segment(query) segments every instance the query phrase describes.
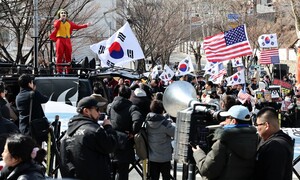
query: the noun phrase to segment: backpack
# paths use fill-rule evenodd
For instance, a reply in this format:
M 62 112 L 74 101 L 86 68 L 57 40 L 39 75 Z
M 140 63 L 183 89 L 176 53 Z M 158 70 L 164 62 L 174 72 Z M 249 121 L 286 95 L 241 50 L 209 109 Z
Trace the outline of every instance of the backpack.
M 146 126 L 147 122 L 145 121 L 142 126 L 139 132 L 134 135 L 135 148 L 137 156 L 141 159 L 139 160 L 144 160 L 148 158 L 148 140 Z
M 74 178 L 75 176 L 75 167 L 73 163 L 72 164 L 71 159 L 70 154 L 71 156 L 70 148 L 70 138 L 67 134 L 67 132 L 65 132 L 65 133 L 60 141 L 61 145 L 60 143 L 60 168 L 61 176 L 64 178 Z
M 75 129 L 74 128 L 73 132 L 68 135 L 68 130 L 64 131 L 63 134 L 64 132 L 63 136 L 60 141 L 60 166 L 61 176 L 64 178 L 76 178 L 76 168 L 74 164 L 71 162 L 73 161 L 72 150 L 74 150 L 74 143 L 75 139 L 73 138 L 72 137 L 79 128 L 84 125 L 89 124 L 89 122 L 85 122 L 80 125 Z

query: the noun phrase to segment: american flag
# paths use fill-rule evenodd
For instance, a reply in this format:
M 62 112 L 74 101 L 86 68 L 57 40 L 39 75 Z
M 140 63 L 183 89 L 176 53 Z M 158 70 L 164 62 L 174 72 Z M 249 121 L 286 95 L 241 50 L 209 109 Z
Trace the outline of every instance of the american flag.
M 260 64 L 279 64 L 280 62 L 279 56 L 279 52 L 277 48 L 275 49 L 262 49 L 260 57 Z
M 226 69 L 221 69 L 223 70 L 220 70 L 218 74 L 212 75 L 211 79 L 212 77 L 212 79 L 216 79 L 226 74 L 227 74 L 227 73 Z
M 203 45 L 205 52 L 207 60 L 211 62 L 218 62 L 222 61 L 229 60 L 243 56 L 249 55 L 253 54 L 247 37 L 246 29 L 245 25 L 241 25 L 236 28 L 218 34 L 214 36 L 207 37 L 204 39 L 204 43 Z
M 252 96 L 244 91 L 244 90 L 241 89 L 238 94 L 238 100 L 243 104 L 248 100 L 250 100 Z

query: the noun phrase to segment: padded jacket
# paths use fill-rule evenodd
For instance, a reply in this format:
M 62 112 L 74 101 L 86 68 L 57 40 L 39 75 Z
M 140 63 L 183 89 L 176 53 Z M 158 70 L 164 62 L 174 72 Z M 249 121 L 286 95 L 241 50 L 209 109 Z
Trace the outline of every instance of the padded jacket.
M 253 178 L 255 161 L 255 157 L 258 139 L 256 133 L 256 128 L 251 126 L 245 125 L 228 125 L 216 130 L 214 134 L 214 140 L 216 140 L 212 147 L 211 151 L 209 151 L 207 155 L 201 150 L 194 152 L 194 157 L 200 172 L 201 176 L 203 176 L 203 179 L 214 180 L 249 180 Z
M 143 122 L 144 121 L 141 112 L 140 114 L 140 109 L 136 106 L 132 104 L 132 102 L 125 98 L 120 96 L 116 96 L 111 104 L 108 105 L 108 109 L 107 109 L 112 125 L 113 129 L 117 131 L 119 136 L 123 136 L 123 138 L 127 138 L 129 133 L 133 135 L 137 133 L 141 128 L 141 126 Z M 130 163 L 135 161 L 134 142 L 134 138 L 130 138 L 121 145 L 118 145 L 123 148 L 117 148 L 117 149 L 112 155 L 114 163 L 115 162 L 126 163 Z
M 36 164 L 34 161 L 29 161 L 31 162 L 22 162 L 16 166 L 14 167 L 6 167 L 1 170 L 0 176 L 0 180 L 45 180 L 44 172 L 43 171 L 41 165 Z
M 294 147 L 294 143 L 290 136 L 286 134 L 281 130 L 271 136 L 270 138 L 263 142 L 263 141 L 259 144 L 257 153 L 256 157 L 256 161 L 255 180 L 292 180 L 292 175 Z
M 110 125 L 106 125 L 102 127 L 96 122 L 89 118 L 79 114 L 70 119 L 68 124 L 68 128 L 66 133 L 62 139 L 60 148 L 61 152 L 61 158 L 64 169 L 62 169 L 62 173 L 63 177 L 75 178 L 79 179 L 90 180 L 99 180 L 97 179 L 110 180 L 110 160 L 109 153 L 111 153 L 116 149 L 117 145 L 117 135 Z

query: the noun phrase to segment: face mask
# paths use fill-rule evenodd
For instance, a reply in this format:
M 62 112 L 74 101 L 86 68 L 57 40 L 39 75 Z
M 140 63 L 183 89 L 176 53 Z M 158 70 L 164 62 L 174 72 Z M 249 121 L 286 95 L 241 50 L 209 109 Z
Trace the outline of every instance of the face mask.
M 284 101 L 285 100 L 286 101 L 290 101 L 292 99 L 289 97 L 285 97 Z

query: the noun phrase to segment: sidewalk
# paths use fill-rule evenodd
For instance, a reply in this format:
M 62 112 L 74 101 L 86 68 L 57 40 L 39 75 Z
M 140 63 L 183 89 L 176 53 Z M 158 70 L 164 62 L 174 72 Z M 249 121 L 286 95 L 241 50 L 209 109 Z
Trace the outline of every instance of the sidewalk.
M 129 179 L 135 180 L 139 180 L 139 179 L 141 180 L 142 178 L 137 172 L 134 168 L 130 173 L 129 175 Z M 182 173 L 183 165 L 181 164 L 177 164 L 177 173 L 176 180 L 183 180 L 182 177 Z M 196 178 L 195 180 L 202 180 L 201 176 L 198 174 L 197 173 Z M 294 174 L 293 175 L 293 180 L 299 180 Z M 170 173 L 173 177 L 174 174 L 174 172 L 172 169 Z M 160 180 L 162 180 L 162 177 L 160 177 Z M 173 167 L 173 163 L 172 161 L 172 165 Z

